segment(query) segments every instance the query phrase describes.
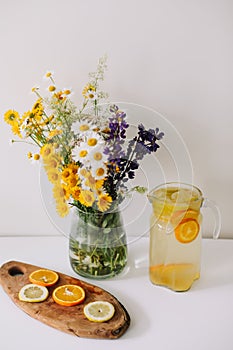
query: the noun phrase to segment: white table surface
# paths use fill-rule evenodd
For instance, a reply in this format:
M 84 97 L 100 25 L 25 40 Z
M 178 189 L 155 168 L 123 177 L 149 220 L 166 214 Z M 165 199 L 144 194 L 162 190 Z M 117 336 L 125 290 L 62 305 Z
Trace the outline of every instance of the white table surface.
M 18 308 L 10 299 L 0 286 L 0 350 L 7 350 L 24 349 L 29 350 L 53 349 L 60 350 L 68 349 L 103 350 L 125 349 L 130 350 L 154 349 L 163 350 L 177 349 L 182 350 L 206 350 L 233 349 L 233 240 L 215 240 L 203 239 L 201 280 L 196 281 L 189 291 L 182 293 L 173 292 L 165 288 L 152 285 L 148 277 L 148 238 L 144 237 L 129 245 L 129 263 L 126 272 L 122 275 L 110 280 L 97 281 L 93 283 L 111 292 L 120 300 L 128 311 L 131 317 L 131 326 L 121 338 L 114 340 L 100 340 L 79 338 L 56 330 L 30 317 Z M 0 265 L 9 260 L 18 260 L 59 271 L 79 278 L 71 269 L 68 257 L 68 239 L 62 236 L 55 236 L 51 237 L 0 237 Z

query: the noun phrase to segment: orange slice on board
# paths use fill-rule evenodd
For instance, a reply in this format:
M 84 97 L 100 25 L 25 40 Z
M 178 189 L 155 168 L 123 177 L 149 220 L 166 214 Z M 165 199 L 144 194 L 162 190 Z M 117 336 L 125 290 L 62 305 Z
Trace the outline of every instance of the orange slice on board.
M 33 272 L 29 275 L 29 278 L 30 282 L 41 286 L 51 286 L 55 284 L 58 281 L 59 277 L 57 273 L 53 271 L 45 269 L 40 269 Z
M 65 306 L 71 306 L 79 304 L 83 302 L 85 298 L 85 292 L 83 288 L 77 285 L 63 285 L 61 286 L 56 288 L 53 292 L 52 296 L 55 302 L 58 304 Z
M 197 236 L 199 232 L 199 225 L 197 221 L 193 219 L 189 218 L 185 218 L 187 219 L 183 219 L 180 223 L 175 229 L 175 236 L 178 241 L 182 243 L 189 243 L 193 241 Z

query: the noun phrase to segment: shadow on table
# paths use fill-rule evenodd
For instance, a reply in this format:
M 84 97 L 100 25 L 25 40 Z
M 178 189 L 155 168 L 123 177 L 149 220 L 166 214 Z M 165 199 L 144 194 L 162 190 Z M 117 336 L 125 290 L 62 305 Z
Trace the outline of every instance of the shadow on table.
M 208 244 L 204 244 L 204 248 L 202 253 L 201 270 L 200 279 L 194 283 L 195 289 L 196 290 L 212 288 L 233 284 L 233 243 L 232 239 L 228 246 L 227 241 L 228 240 L 214 241 L 209 240 Z
M 149 257 L 148 246 L 143 240 L 139 240 L 129 245 L 128 262 L 126 267 L 124 271 L 116 278 L 125 279 L 132 279 L 144 277 L 149 280 L 148 268 L 149 264 Z

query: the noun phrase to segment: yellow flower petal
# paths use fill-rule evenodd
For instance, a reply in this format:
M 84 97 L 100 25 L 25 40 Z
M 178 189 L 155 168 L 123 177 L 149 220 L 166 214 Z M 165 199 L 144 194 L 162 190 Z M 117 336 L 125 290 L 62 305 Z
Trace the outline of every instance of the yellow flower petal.
M 58 135 L 62 134 L 62 130 L 55 129 L 51 131 L 48 136 L 48 140 L 49 140 Z
M 108 210 L 112 202 L 112 197 L 107 194 L 103 193 L 101 194 L 100 194 L 98 198 L 97 205 L 100 211 L 103 211 L 101 212 Z
M 92 192 L 88 190 L 81 190 L 81 192 L 79 198 L 80 203 L 87 207 L 89 207 L 93 205 L 95 199 L 94 196 L 93 192 Z

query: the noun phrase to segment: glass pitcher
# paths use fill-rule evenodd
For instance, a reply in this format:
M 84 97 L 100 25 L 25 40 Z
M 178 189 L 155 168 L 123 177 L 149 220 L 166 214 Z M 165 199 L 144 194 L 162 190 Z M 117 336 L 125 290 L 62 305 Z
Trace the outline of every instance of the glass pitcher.
M 202 197 L 202 193 L 197 187 L 188 184 L 172 182 L 161 185 L 153 189 L 148 195 L 148 199 L 152 203 L 153 211 L 150 222 L 150 241 L 149 264 L 149 273 L 150 279 L 153 284 L 165 286 L 175 291 L 185 291 L 189 289 L 195 280 L 200 277 L 201 247 L 201 235 L 202 215 L 200 209 L 203 207 L 211 207 L 215 218 L 215 228 L 212 236 L 217 239 L 220 233 L 221 221 L 220 211 L 214 202 Z

